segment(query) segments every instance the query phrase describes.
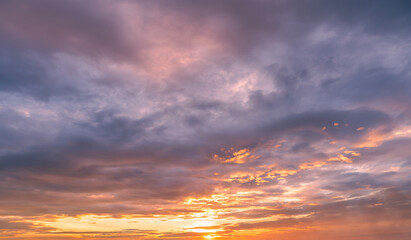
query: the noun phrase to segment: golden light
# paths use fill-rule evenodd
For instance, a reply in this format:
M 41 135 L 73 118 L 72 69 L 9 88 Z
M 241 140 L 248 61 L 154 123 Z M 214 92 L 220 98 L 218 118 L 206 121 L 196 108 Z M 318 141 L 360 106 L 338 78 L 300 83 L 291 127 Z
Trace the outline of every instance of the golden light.
M 213 239 L 217 236 L 211 235 L 206 235 L 202 237 L 205 239 Z
M 214 228 L 211 227 L 215 226 L 215 222 L 214 222 L 210 220 L 197 220 L 190 226 L 190 230 L 191 232 L 204 233 L 213 233 L 221 230 Z

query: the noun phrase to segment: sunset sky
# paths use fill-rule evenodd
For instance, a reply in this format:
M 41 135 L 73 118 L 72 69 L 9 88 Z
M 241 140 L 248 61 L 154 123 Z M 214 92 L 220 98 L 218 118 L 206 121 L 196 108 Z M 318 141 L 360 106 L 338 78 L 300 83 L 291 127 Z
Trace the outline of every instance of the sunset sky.
M 0 240 L 208 240 L 408 240 L 411 234 L 411 1 L 403 0 L 86 0 L 0 0 Z

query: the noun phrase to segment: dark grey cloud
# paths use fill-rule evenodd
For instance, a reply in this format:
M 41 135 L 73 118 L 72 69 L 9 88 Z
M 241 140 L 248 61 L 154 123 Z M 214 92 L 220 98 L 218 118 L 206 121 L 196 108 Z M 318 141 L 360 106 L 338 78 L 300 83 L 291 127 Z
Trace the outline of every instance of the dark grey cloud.
M 150 118 L 138 120 L 132 120 L 125 117 L 120 117 L 115 115 L 115 111 L 106 110 L 104 111 L 98 112 L 94 115 L 93 120 L 84 124 L 85 127 L 90 129 L 94 132 L 101 136 L 102 139 L 116 141 L 117 143 L 126 141 L 131 141 L 134 139 L 138 139 L 144 136 L 145 130 L 152 124 L 151 122 L 156 120 Z
M 373 68 L 371 69 L 366 69 L 356 72 L 353 76 L 349 76 L 347 80 L 333 80 L 325 83 L 323 91 L 327 93 L 332 93 L 342 99 L 347 99 L 353 102 L 373 101 L 388 102 L 401 102 L 408 105 L 410 100 L 408 93 L 408 91 L 411 87 L 409 79 L 409 74 L 405 72 L 397 73 L 393 73 L 386 69 L 378 68 Z
M 389 3 L 382 1 L 351 1 L 340 3 L 320 0 L 311 2 L 297 1 L 256 1 L 251 4 L 247 1 L 223 1 L 194 2 L 182 0 L 182 1 L 167 1 L 153 4 L 174 10 L 186 16 L 203 21 L 211 15 L 221 19 L 224 38 L 231 42 L 235 48 L 241 52 L 248 51 L 257 45 L 269 41 L 285 40 L 297 41 L 302 36 L 320 24 L 326 23 L 338 27 L 347 28 L 363 28 L 371 34 L 410 34 L 406 24 L 411 18 L 409 2 L 400 0 Z
M 2 79 L 0 83 L 0 91 L 11 92 L 19 92 L 25 95 L 30 95 L 39 100 L 47 100 L 54 96 L 60 96 L 72 98 L 72 95 L 78 96 L 85 95 L 79 87 L 56 77 L 52 75 L 50 68 L 57 67 L 53 62 L 49 55 L 40 55 L 28 52 L 26 53 L 7 50 L 2 51 L 2 59 L 0 62 L 0 78 Z
M 90 54 L 96 56 L 109 54 L 112 57 L 129 54 L 129 50 L 121 35 L 118 20 L 117 18 L 109 17 L 112 13 L 109 6 L 103 5 L 97 6 L 97 2 L 93 1 L 86 2 L 76 1 L 53 1 L 43 0 L 36 3 L 28 1 L 2 1 L 1 15 L 3 43 L 6 43 L 16 47 L 22 46 L 31 49 L 37 49 L 42 51 L 55 52 L 63 51 Z
M 363 127 L 366 129 L 389 125 L 390 119 L 389 115 L 382 112 L 364 109 L 356 109 L 358 110 L 346 111 L 334 111 L 336 110 L 306 112 L 301 114 L 289 115 L 285 118 L 277 121 L 263 129 L 266 131 L 273 131 L 271 132 L 286 131 L 310 130 L 317 131 L 323 131 L 330 136 L 336 139 L 353 138 L 364 133 L 362 133 L 357 131 L 358 128 Z M 326 127 L 324 131 L 322 127 Z M 335 125 L 336 122 L 339 125 Z

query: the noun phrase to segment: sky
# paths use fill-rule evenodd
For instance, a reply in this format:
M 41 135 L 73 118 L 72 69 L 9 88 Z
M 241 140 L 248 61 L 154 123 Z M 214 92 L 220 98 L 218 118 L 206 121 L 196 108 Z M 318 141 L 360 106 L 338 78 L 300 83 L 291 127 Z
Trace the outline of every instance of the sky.
M 335 0 L 198 0 L 116 0 L 1 0 L 0 5 L 0 240 L 93 240 L 108 239 L 169 240 L 173 239 L 194 240 L 214 239 L 241 240 L 406 240 L 411 234 L 411 3 L 407 0 Z

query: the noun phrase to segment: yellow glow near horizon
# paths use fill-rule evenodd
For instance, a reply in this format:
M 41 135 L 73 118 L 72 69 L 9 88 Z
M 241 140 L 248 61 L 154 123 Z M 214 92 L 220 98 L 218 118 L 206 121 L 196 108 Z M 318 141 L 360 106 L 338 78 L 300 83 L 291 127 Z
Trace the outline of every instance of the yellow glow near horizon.
M 203 237 L 203 238 L 208 239 L 213 239 L 217 236 L 211 235 L 206 235 L 204 236 Z

